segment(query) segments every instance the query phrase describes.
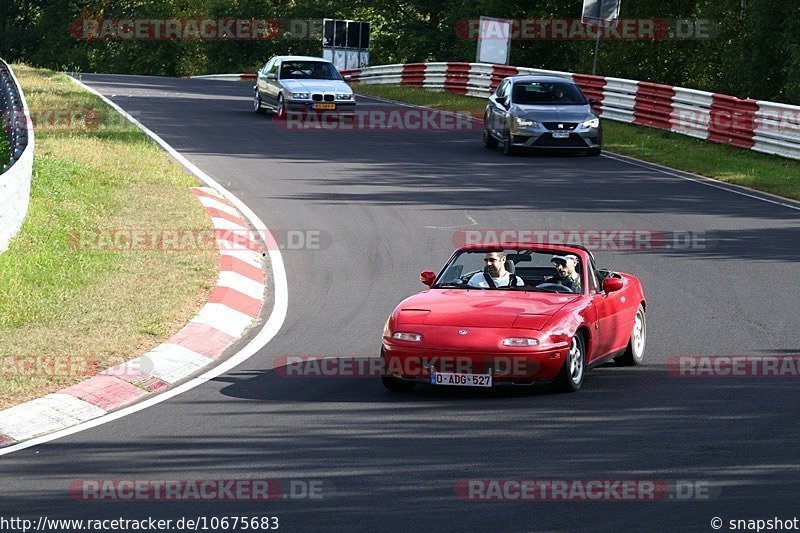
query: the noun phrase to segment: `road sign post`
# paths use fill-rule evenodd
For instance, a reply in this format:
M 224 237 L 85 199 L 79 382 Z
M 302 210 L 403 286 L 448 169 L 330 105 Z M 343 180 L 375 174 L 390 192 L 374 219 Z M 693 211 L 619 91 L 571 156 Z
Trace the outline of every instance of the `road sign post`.
M 605 27 L 616 27 L 618 22 L 621 2 L 621 0 L 583 0 L 582 23 L 588 26 L 595 25 L 597 33 L 595 43 L 592 74 L 596 74 L 600 43 L 601 30 Z

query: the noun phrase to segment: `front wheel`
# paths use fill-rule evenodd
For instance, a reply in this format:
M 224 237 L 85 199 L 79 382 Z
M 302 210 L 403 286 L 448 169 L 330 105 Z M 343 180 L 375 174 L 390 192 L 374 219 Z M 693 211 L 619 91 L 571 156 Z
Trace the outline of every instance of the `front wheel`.
M 636 314 L 629 342 L 625 352 L 620 356 L 613 359 L 618 366 L 635 366 L 641 364 L 643 360 L 646 340 L 646 314 L 642 305 L 640 304 Z
M 517 149 L 512 145 L 512 141 L 510 131 L 506 130 L 503 135 L 503 151 L 504 155 L 509 156 L 515 155 L 517 153 Z
M 492 136 L 488 129 L 483 129 L 483 140 L 484 146 L 488 149 L 496 149 L 499 143 L 497 139 Z
M 600 156 L 601 154 L 602 149 L 599 147 L 595 147 L 597 148 L 592 148 L 587 151 L 587 155 L 592 157 L 596 156 Z
M 255 90 L 254 95 L 254 100 L 253 105 L 255 113 L 260 114 L 264 114 L 266 110 L 262 105 L 262 101 L 258 90 Z
M 583 382 L 585 370 L 585 342 L 582 333 L 576 333 L 571 342 L 567 358 L 556 380 L 556 386 L 559 391 L 564 392 L 575 392 L 580 390 Z
M 286 109 L 284 99 L 281 93 L 278 98 L 276 111 L 273 116 L 277 120 L 284 120 L 286 117 Z

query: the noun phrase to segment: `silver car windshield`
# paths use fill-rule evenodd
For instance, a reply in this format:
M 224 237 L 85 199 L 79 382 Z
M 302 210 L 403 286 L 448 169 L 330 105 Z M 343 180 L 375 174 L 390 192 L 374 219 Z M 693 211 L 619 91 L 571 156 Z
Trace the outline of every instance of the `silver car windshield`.
M 330 63 L 306 61 L 286 61 L 282 63 L 280 71 L 280 79 L 311 79 L 334 80 L 341 80 L 343 79 L 335 67 Z
M 523 105 L 587 105 L 585 98 L 576 86 L 568 83 L 548 82 L 519 82 L 514 84 L 512 95 L 512 99 L 513 103 Z

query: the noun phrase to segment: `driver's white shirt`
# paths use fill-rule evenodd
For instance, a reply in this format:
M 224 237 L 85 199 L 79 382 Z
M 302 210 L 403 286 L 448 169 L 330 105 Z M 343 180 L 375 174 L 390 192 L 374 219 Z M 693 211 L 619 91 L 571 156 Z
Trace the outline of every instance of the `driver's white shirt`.
M 489 285 L 486 280 L 483 272 L 478 272 L 472 276 L 468 282 L 468 286 L 479 288 L 489 288 Z M 496 287 L 507 287 L 510 283 L 510 273 L 506 272 L 502 277 L 492 277 Z M 524 285 L 524 281 L 517 275 L 517 286 L 520 286 Z

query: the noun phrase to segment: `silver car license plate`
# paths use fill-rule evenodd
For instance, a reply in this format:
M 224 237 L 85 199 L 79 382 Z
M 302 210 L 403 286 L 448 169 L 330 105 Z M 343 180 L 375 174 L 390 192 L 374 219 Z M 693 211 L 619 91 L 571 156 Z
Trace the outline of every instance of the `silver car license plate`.
M 562 139 L 569 138 L 570 132 L 568 131 L 553 131 L 551 136 L 555 139 Z

